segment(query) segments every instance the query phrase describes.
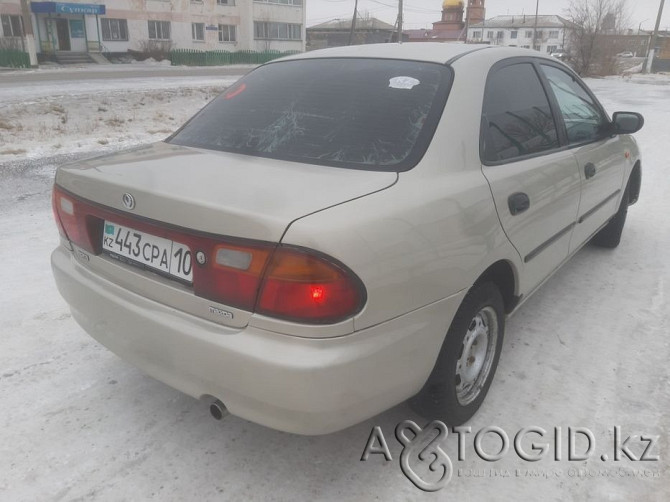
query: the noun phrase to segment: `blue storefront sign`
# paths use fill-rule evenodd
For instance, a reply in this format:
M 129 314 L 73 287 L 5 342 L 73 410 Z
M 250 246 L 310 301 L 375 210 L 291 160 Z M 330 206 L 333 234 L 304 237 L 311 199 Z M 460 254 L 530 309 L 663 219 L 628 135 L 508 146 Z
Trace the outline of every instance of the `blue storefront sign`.
M 106 11 L 105 5 L 93 4 L 79 4 L 71 3 L 49 2 L 31 2 L 31 11 L 34 13 L 44 13 L 48 14 L 52 13 L 59 14 L 99 15 L 104 15 Z

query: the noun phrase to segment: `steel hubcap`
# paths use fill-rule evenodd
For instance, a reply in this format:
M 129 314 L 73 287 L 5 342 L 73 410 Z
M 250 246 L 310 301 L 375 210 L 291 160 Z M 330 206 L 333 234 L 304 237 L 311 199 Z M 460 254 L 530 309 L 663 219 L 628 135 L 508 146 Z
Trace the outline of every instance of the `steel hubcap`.
M 487 381 L 495 354 L 497 342 L 498 327 L 496 314 L 492 307 L 484 307 L 473 318 L 464 337 L 460 356 L 456 364 L 455 378 L 457 398 L 461 405 L 467 405 L 476 399 Z

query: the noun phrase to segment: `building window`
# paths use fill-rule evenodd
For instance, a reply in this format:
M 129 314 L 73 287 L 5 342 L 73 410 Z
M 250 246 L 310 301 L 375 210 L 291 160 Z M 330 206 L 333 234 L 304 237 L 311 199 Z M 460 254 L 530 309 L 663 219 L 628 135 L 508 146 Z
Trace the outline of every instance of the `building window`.
M 541 30 L 537 30 L 536 33 L 536 39 L 542 39 L 543 35 L 543 31 Z
M 219 42 L 236 42 L 236 25 L 230 25 L 218 24 L 218 30 Z
M 235 4 L 235 0 L 217 0 L 217 4 L 219 5 L 228 6 L 234 6 Z
M 204 23 L 192 23 L 192 39 L 195 41 L 203 41 L 205 40 L 204 33 L 204 27 L 205 27 Z
M 518 31 L 511 31 L 511 39 L 517 39 L 518 35 Z
M 128 36 L 127 19 L 120 19 L 102 18 L 100 21 L 103 41 L 128 41 Z
M 264 22 L 254 21 L 254 29 L 255 39 L 284 40 L 302 40 L 302 25 L 298 24 L 294 24 L 273 22 Z
M 18 37 L 22 36 L 23 31 L 22 26 L 22 21 L 21 16 L 15 15 L 0 15 L 2 27 L 4 37 Z
M 254 0 L 254 2 L 259 3 L 278 4 L 283 5 L 302 6 L 303 4 L 303 0 Z
M 489 39 L 493 39 L 494 37 L 494 32 L 492 31 L 488 31 L 487 34 L 487 38 Z
M 531 30 L 527 30 L 526 32 L 525 30 L 525 38 L 532 38 L 533 36 L 533 32 Z
M 550 45 L 548 46 L 547 47 L 547 52 L 551 54 L 552 53 L 554 53 L 558 51 L 558 46 L 554 45 Z
M 497 38 L 500 39 L 504 38 L 504 32 L 502 31 L 498 31 L 497 34 Z
M 148 23 L 149 39 L 154 40 L 170 40 L 170 21 L 153 21 L 149 20 Z
M 548 38 L 552 39 L 556 39 L 559 38 L 559 31 L 557 30 L 550 30 L 549 33 Z
M 475 39 L 480 39 L 482 36 L 482 32 L 480 31 L 473 31 L 472 34 L 472 38 Z

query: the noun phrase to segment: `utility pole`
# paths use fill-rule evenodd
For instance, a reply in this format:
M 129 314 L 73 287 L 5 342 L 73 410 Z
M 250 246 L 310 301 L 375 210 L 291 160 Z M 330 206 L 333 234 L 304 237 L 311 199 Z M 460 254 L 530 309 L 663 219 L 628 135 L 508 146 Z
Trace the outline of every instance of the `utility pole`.
M 24 45 L 24 50 L 28 53 L 30 60 L 30 65 L 37 68 L 38 64 L 36 50 L 36 45 L 34 35 L 31 12 L 28 0 L 21 0 L 22 34 L 22 39 L 25 40 Z
M 646 67 L 645 68 L 644 73 L 649 73 L 652 71 L 652 67 L 655 54 L 655 47 L 657 39 L 660 26 L 661 20 L 664 4 L 664 0 L 661 0 L 659 7 L 655 28 L 653 34 L 651 38 L 650 44 L 647 55 Z
M 467 8 L 465 16 L 465 42 L 467 45 L 468 39 L 468 35 L 469 23 L 470 5 L 472 2 L 472 0 L 468 0 Z M 459 39 L 460 41 L 460 37 L 459 35 Z
M 403 0 L 399 0 L 398 11 L 398 20 L 397 39 L 398 43 L 402 43 L 403 21 Z
M 348 45 L 352 44 L 356 21 L 357 15 L 357 10 L 358 0 L 355 0 L 355 3 L 350 32 L 349 37 Z
M 533 30 L 532 45 L 532 49 L 535 50 L 536 35 L 537 31 L 538 18 L 539 4 L 539 0 L 537 0 L 536 3 L 536 7 L 534 25 Z

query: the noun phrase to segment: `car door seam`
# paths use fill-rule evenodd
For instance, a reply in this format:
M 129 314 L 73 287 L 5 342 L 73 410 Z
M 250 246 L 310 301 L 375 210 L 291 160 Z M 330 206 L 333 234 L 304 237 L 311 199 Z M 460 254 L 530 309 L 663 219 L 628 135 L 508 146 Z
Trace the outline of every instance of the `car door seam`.
M 528 263 L 530 261 L 551 245 L 575 227 L 576 223 L 572 222 L 567 226 L 551 237 L 545 241 L 533 250 L 524 258 L 524 263 Z

